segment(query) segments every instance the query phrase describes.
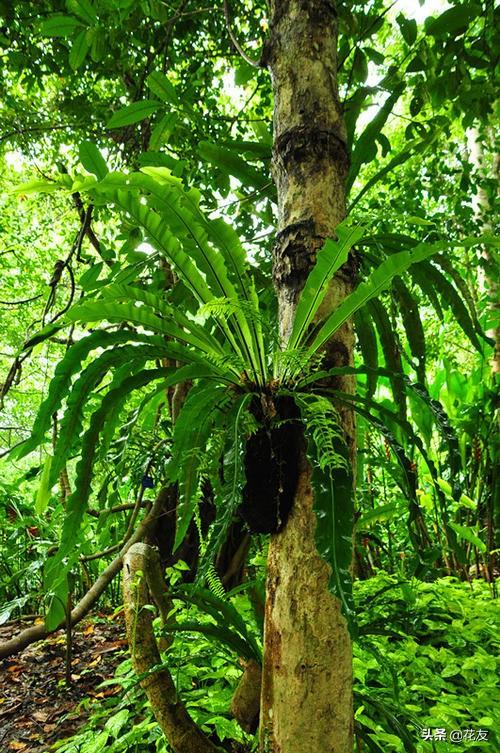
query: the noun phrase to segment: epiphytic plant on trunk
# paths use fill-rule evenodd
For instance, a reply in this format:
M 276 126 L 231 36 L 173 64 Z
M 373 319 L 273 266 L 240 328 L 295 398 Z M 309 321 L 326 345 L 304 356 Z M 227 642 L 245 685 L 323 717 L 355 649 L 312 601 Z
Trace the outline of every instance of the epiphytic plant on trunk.
M 313 469 L 318 551 L 331 567 L 330 587 L 341 601 L 345 615 L 353 625 L 349 574 L 353 517 L 350 463 L 330 398 L 340 399 L 357 408 L 355 399 L 330 390 L 325 398 L 321 368 L 323 346 L 335 331 L 386 288 L 394 277 L 442 248 L 442 244 L 425 244 L 391 255 L 324 320 L 317 318 L 331 278 L 346 261 L 351 248 L 363 237 L 363 229 L 342 224 L 337 228 L 337 240 L 326 241 L 300 295 L 296 316 L 287 342 L 279 342 L 277 321 L 262 307 L 248 262 L 236 233 L 221 220 L 209 220 L 200 209 L 197 191 L 185 191 L 180 181 L 163 168 L 148 168 L 139 174 L 102 174 L 77 184 L 90 192 L 95 203 L 113 203 L 143 231 L 145 239 L 170 266 L 194 305 L 186 312 L 140 283 L 116 278 L 70 309 L 62 322 L 37 335 L 37 341 L 70 323 L 110 322 L 114 329 L 93 332 L 72 346 L 57 369 L 47 397 L 39 411 L 32 437 L 14 451 L 19 458 L 43 442 L 52 416 L 67 402 L 46 483 L 51 485 L 68 459 L 78 455 L 74 493 L 68 499 L 60 549 L 46 566 L 46 584 L 55 597 L 47 622 L 58 621 L 58 606 L 65 591 L 66 576 L 76 560 L 78 533 L 91 492 L 94 463 L 109 447 L 128 398 L 133 391 L 150 387 L 139 407 L 139 412 L 159 391 L 188 380 L 193 384 L 174 427 L 167 478 L 180 487 L 175 548 L 180 545 L 197 508 L 202 480 L 223 458 L 224 482 L 218 482 L 219 473 L 212 473 L 217 513 L 208 542 L 204 542 L 201 573 L 205 574 L 238 508 L 253 532 L 273 533 L 284 527 L 295 496 L 299 457 L 306 425 L 307 453 Z M 147 363 L 166 360 L 180 365 L 145 368 Z M 83 428 L 85 407 L 93 405 L 87 428 Z M 360 408 L 369 416 L 369 405 L 361 400 Z M 103 379 L 108 389 L 101 398 Z

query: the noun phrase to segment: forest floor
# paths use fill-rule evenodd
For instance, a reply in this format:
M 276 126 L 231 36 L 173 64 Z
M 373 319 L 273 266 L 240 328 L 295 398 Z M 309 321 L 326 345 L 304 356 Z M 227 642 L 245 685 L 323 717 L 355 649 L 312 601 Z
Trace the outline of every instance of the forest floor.
M 29 647 L 19 655 L 0 661 L 0 750 L 4 753 L 19 751 L 23 753 L 45 753 L 53 743 L 74 734 L 88 717 L 87 704 L 79 704 L 85 698 L 104 698 L 120 692 L 121 686 L 111 685 L 98 689 L 103 680 L 112 678 L 116 667 L 123 659 L 126 648 L 125 631 L 122 614 L 114 618 L 107 614 L 81 623 L 74 628 L 71 667 L 71 684 L 67 685 L 65 679 L 66 640 L 64 631 L 59 631 L 47 639 Z M 0 641 L 5 640 L 26 627 L 26 623 L 15 623 L 0 627 Z

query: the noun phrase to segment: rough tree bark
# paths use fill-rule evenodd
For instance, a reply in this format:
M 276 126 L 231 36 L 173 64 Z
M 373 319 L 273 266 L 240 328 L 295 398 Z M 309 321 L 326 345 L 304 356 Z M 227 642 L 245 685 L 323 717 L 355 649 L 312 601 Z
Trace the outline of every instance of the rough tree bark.
M 336 225 L 345 217 L 345 180 L 348 168 L 346 136 L 337 86 L 337 40 L 338 22 L 335 4 L 329 0 L 270 0 L 270 32 L 263 58 L 272 75 L 275 105 L 274 122 L 273 176 L 277 187 L 279 215 L 274 255 L 274 280 L 279 302 L 279 315 L 284 343 L 292 325 L 298 297 L 317 253 L 327 237 L 334 237 Z M 328 568 L 317 553 L 314 535 L 316 524 L 308 463 L 303 456 L 293 511 L 283 532 L 272 536 L 269 548 L 261 706 L 260 746 L 263 753 L 351 753 L 353 740 L 352 697 L 352 649 L 347 623 L 340 611 L 339 601 L 328 592 Z M 350 322 L 335 334 L 324 355 L 330 367 L 352 364 L 354 337 Z M 349 263 L 335 276 L 326 305 L 329 309 L 337 304 L 353 289 L 354 267 Z M 341 420 L 352 458 L 355 450 L 354 420 L 350 412 L 343 410 Z M 347 377 L 335 383 L 340 390 L 353 391 L 352 379 Z
M 150 595 L 158 603 L 160 611 L 164 613 L 167 608 L 164 604 L 163 578 L 157 550 L 146 544 L 136 542 L 124 556 L 123 571 L 124 604 L 127 636 L 136 673 L 141 677 L 140 684 L 148 697 L 157 721 L 165 735 L 174 753 L 217 753 L 221 750 L 210 741 L 192 719 L 179 697 L 170 672 L 165 668 L 154 670 L 162 662 L 153 630 L 153 616 L 147 606 L 150 602 Z

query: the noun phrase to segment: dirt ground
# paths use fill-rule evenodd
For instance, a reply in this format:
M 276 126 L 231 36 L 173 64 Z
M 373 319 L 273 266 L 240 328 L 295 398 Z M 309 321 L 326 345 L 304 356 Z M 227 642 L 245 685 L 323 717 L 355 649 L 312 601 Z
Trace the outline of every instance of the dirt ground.
M 79 708 L 79 703 L 84 697 L 103 698 L 121 691 L 119 686 L 98 687 L 103 680 L 112 678 L 116 667 L 127 655 L 127 646 L 122 615 L 112 618 L 108 615 L 100 615 L 96 618 L 82 622 L 74 628 L 71 667 L 71 684 L 67 685 L 65 679 L 66 636 L 61 630 L 46 640 L 30 646 L 18 655 L 0 662 L 0 752 L 7 753 L 18 751 L 25 753 L 45 753 L 52 744 L 74 734 L 87 718 L 85 707 Z M 0 627 L 0 641 L 5 640 L 26 627 L 28 623 L 15 623 Z

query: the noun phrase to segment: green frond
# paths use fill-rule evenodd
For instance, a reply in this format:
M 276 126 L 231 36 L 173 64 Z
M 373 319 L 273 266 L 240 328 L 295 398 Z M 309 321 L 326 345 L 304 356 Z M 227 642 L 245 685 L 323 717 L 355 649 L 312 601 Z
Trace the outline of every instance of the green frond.
M 330 567 L 329 589 L 338 599 L 352 635 L 356 634 L 355 610 L 352 594 L 352 581 L 350 571 L 352 556 L 352 539 L 354 520 L 354 507 L 352 485 L 352 470 L 338 414 L 328 398 L 311 394 L 294 392 L 293 396 L 300 409 L 306 428 L 306 434 L 308 441 L 307 452 L 312 471 L 311 479 L 316 520 L 315 539 L 318 552 L 321 557 Z

